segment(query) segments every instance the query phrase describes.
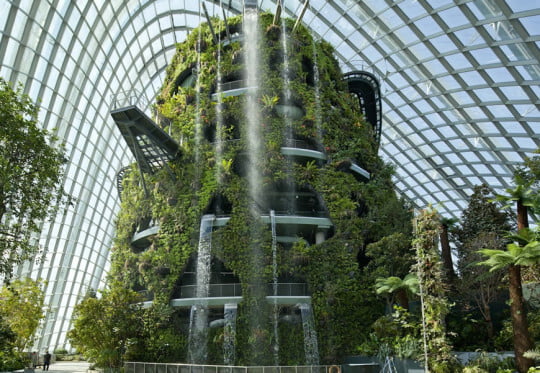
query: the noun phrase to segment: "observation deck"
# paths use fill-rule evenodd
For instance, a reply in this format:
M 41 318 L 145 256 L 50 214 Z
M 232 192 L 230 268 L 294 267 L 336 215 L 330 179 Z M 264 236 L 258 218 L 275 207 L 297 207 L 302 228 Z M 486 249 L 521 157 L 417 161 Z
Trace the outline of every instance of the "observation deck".
M 180 149 L 178 144 L 152 120 L 136 106 L 132 105 L 113 109 L 111 115 L 130 149 L 134 155 L 137 162 L 142 172 L 150 173 L 154 173 L 163 167 L 166 163 L 177 159 L 180 155 Z
M 290 139 L 286 141 L 286 146 L 281 147 L 281 153 L 287 156 L 294 157 L 302 159 L 312 159 L 320 161 L 325 161 L 327 158 L 326 153 L 317 147 L 319 146 L 308 144 L 307 142 L 300 140 L 294 140 Z
M 252 86 L 246 86 L 246 80 L 236 80 L 229 82 L 223 83 L 221 86 L 221 92 L 217 93 L 217 92 L 212 94 L 211 97 L 213 101 L 218 101 L 219 94 L 223 97 L 239 96 L 247 93 L 252 90 L 254 90 L 258 87 Z
M 133 235 L 131 242 L 131 247 L 135 253 L 139 253 L 143 251 L 149 247 L 151 243 L 151 238 L 159 232 L 160 226 L 156 224 L 154 225 L 150 225 L 146 228 L 138 231 Z
M 343 75 L 343 77 L 348 86 L 349 92 L 356 95 L 359 101 L 360 110 L 364 115 L 369 123 L 373 126 L 375 140 L 378 148 L 380 144 L 382 128 L 382 109 L 380 87 L 378 80 L 373 74 L 365 71 L 352 71 Z
M 222 306 L 226 304 L 239 304 L 242 300 L 242 292 L 240 283 L 232 283 L 228 284 L 209 284 L 209 297 L 201 298 L 195 297 L 197 285 L 185 285 L 180 287 L 180 293 L 179 297 L 171 299 L 170 304 L 173 307 L 190 307 L 197 304 L 204 304 L 210 306 Z M 283 305 L 294 305 L 300 303 L 310 304 L 311 300 L 306 283 L 277 283 L 277 288 L 276 295 L 267 295 L 266 298 L 269 303 Z M 263 285 L 266 294 L 273 294 L 273 286 L 275 285 L 270 283 Z

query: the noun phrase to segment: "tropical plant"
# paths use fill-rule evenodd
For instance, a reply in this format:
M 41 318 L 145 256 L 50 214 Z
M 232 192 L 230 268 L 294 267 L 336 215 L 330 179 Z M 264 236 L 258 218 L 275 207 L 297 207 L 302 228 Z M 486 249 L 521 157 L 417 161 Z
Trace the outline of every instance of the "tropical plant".
M 533 232 L 529 229 L 528 218 L 528 206 L 533 206 L 532 211 L 538 211 L 538 198 L 532 197 L 537 194 L 537 190 L 531 187 L 536 181 L 523 177 L 521 173 L 514 174 L 515 188 L 506 190 L 507 195 L 498 195 L 497 200 L 503 202 L 515 202 L 517 215 L 517 233 L 510 236 L 515 241 L 507 245 L 507 251 L 486 249 L 479 252 L 489 257 L 480 264 L 489 266 L 493 270 L 507 268 L 508 276 L 511 313 L 514 347 L 517 368 L 521 372 L 525 372 L 533 365 L 533 360 L 523 356 L 526 351 L 533 349 L 534 345 L 528 329 L 527 313 L 523 296 L 521 271 L 522 267 L 535 266 L 540 263 L 540 257 L 538 247 L 537 232 Z
M 21 280 L 16 280 L 4 286 L 0 291 L 0 314 L 4 319 L 6 323 L 15 335 L 15 339 L 13 344 L 16 349 L 21 352 L 30 346 L 33 341 L 33 337 L 44 315 L 44 295 L 40 281 L 35 281 L 29 278 Z
M 507 213 L 501 212 L 497 204 L 492 201 L 492 190 L 486 185 L 474 186 L 474 192 L 470 197 L 468 207 L 463 211 L 461 225 L 454 230 L 454 234 L 458 257 L 458 266 L 460 274 L 459 280 L 455 284 L 458 291 L 455 295 L 458 305 L 463 309 L 471 309 L 479 312 L 485 323 L 487 332 L 485 342 L 487 348 L 495 333 L 492 311 L 492 306 L 494 302 L 500 299 L 502 295 L 501 286 L 504 270 L 490 271 L 484 267 L 480 267 L 475 264 L 483 258 L 477 251 L 482 248 L 503 249 L 508 241 L 506 234 L 512 227 Z
M 409 297 L 412 295 L 417 295 L 419 292 L 419 287 L 417 275 L 414 273 L 410 273 L 402 279 L 395 276 L 391 276 L 387 278 L 377 278 L 375 286 L 376 292 L 378 294 L 385 294 L 389 295 L 388 300 L 388 305 L 391 306 L 394 304 L 394 299 L 402 307 L 407 310 L 409 310 Z
M 357 352 L 363 355 L 376 356 L 383 359 L 388 356 L 392 356 L 405 359 L 417 359 L 422 353 L 422 341 L 421 332 L 422 326 L 417 314 L 411 313 L 402 307 L 398 306 L 394 306 L 392 312 L 381 317 L 374 322 L 371 327 L 371 332 L 364 342 L 358 346 Z
M 140 297 L 136 292 L 119 286 L 113 286 L 100 292 L 102 297 L 97 297 L 95 293 L 91 292 L 74 308 L 73 327 L 68 333 L 68 337 L 74 347 L 83 354 L 83 356 L 98 367 L 116 369 L 121 369 L 124 357 L 133 340 L 139 337 L 142 325 L 141 316 L 141 311 L 139 303 Z
M 491 270 L 496 270 L 504 268 L 509 268 L 509 287 L 511 303 L 511 312 L 514 329 L 514 343 L 516 350 L 516 361 L 520 355 L 524 357 L 525 362 L 521 361 L 521 366 L 517 363 L 519 369 L 524 372 L 526 364 L 532 364 L 532 360 L 525 357 L 524 353 L 528 350 L 532 349 L 533 345 L 528 329 L 528 325 L 523 297 L 520 272 L 515 269 L 519 269 L 523 266 L 530 266 L 540 264 L 540 243 L 536 234 L 535 234 L 525 227 L 515 235 L 510 236 L 516 241 L 507 245 L 507 250 L 501 250 L 483 249 L 479 251 L 488 258 L 478 264 L 489 266 Z
M 456 359 L 451 353 L 451 346 L 446 335 L 445 318 L 449 311 L 450 305 L 446 297 L 447 291 L 447 286 L 444 280 L 443 270 L 438 249 L 439 221 L 440 217 L 437 211 L 431 207 L 420 211 L 415 220 L 415 231 L 413 245 L 416 255 L 416 262 L 413 268 L 417 273 L 420 291 L 423 325 L 423 333 L 425 353 L 424 359 L 431 372 L 453 372 L 457 365 Z

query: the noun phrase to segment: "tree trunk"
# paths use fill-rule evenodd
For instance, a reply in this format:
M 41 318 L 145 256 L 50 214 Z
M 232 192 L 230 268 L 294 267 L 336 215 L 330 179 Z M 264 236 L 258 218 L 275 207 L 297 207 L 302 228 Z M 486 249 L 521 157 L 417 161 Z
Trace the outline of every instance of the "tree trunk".
M 486 303 L 484 306 L 484 317 L 486 324 L 488 341 L 492 341 L 494 336 L 494 328 L 492 319 L 491 314 L 490 306 Z
M 491 297 L 489 296 L 490 292 L 490 288 L 488 284 L 488 286 L 480 285 L 480 290 L 479 297 L 475 299 L 478 306 L 486 324 L 487 331 L 488 342 L 492 341 L 494 336 L 494 328 L 491 314 L 490 301 Z
M 528 331 L 528 326 L 522 291 L 521 280 L 521 273 L 520 266 L 510 265 L 509 268 L 509 289 L 511 305 L 511 314 L 513 330 L 514 347 L 516 366 L 519 372 L 524 373 L 533 365 L 534 361 L 523 356 L 524 352 L 534 349 L 534 347 Z
M 396 293 L 396 299 L 398 304 L 402 307 L 408 311 L 409 311 L 409 304 L 407 292 L 405 289 L 398 289 Z
M 528 215 L 527 206 L 523 205 L 523 202 L 520 198 L 517 202 L 517 225 L 518 231 L 524 228 L 525 228 L 529 227 L 528 220 Z
M 441 255 L 446 276 L 447 276 L 448 280 L 452 281 L 455 279 L 456 275 L 453 267 L 453 263 L 452 259 L 451 250 L 448 237 L 448 227 L 446 224 L 442 224 L 441 227 L 440 239 L 441 247 Z

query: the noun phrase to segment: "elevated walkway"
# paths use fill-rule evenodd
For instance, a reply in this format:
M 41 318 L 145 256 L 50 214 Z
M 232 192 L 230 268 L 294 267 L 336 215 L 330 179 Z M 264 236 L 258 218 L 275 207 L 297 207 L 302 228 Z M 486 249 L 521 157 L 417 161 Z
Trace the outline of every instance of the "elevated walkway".
M 324 228 L 326 229 L 330 228 L 334 225 L 329 218 L 325 217 L 319 217 L 296 215 L 275 215 L 275 221 L 277 225 L 281 224 L 292 225 L 313 225 L 318 227 L 322 229 Z M 216 227 L 225 226 L 230 219 L 230 216 L 223 216 L 221 217 L 216 217 L 213 224 Z M 262 222 L 270 225 L 271 221 L 270 215 L 262 215 L 261 218 Z
M 156 224 L 152 225 L 145 229 L 135 233 L 132 238 L 131 245 L 135 252 L 138 253 L 143 251 L 150 246 L 151 242 L 151 238 L 159 232 L 160 226 Z
M 142 172 L 154 173 L 160 169 L 168 162 L 177 159 L 180 155 L 179 145 L 165 132 L 159 127 L 143 112 L 135 105 L 117 108 L 112 110 L 111 115 L 130 149 L 133 153 Z
M 367 120 L 373 127 L 377 148 L 380 144 L 382 129 L 382 111 L 380 87 L 378 80 L 373 74 L 363 71 L 353 71 L 343 75 L 343 77 L 348 85 L 349 92 L 356 95 L 359 101 L 361 112 L 363 113 Z
M 239 96 L 245 94 L 249 92 L 257 89 L 257 87 L 251 86 L 246 86 L 246 80 L 237 80 L 235 81 L 227 82 L 222 84 L 220 93 L 212 93 L 211 97 L 213 101 L 218 101 L 218 96 L 221 95 L 222 97 Z

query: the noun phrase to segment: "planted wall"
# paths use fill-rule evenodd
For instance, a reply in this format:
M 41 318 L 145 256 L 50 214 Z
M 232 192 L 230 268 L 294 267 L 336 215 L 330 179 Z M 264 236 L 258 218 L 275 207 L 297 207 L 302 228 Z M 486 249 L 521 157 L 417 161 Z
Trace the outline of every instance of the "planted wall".
M 226 223 L 212 228 L 210 285 L 237 286 L 242 295 L 236 319 L 234 365 L 275 365 L 275 345 L 279 342 L 278 359 L 280 365 L 305 364 L 304 337 L 296 305 L 279 305 L 277 337 L 271 322 L 275 307 L 266 299 L 276 281 L 281 284 L 305 284 L 305 292 L 311 297 L 320 363 L 338 363 L 343 356 L 354 353 L 372 323 L 382 312 L 384 306 L 375 300 L 371 283 L 366 282 L 362 269 L 367 262 L 363 255 L 367 244 L 398 231 L 406 231 L 404 207 L 394 195 L 390 169 L 377 156 L 372 125 L 362 118 L 357 100 L 349 94 L 331 46 L 323 41 L 314 40 L 303 26 L 292 32 L 293 19 L 274 25 L 272 14 L 260 14 L 260 45 L 259 85 L 254 92 L 260 116 L 260 157 L 250 158 L 245 110 L 248 93 L 229 95 L 230 91 L 245 89 L 245 44 L 241 17 L 227 19 L 228 31 L 222 20 L 212 20 L 214 36 L 207 23 L 193 30 L 185 42 L 178 45 L 155 106 L 160 125 L 181 146 L 181 156 L 157 173 L 141 175 L 134 164 L 123 180 L 122 207 L 118 221 L 111 276 L 125 286 L 141 292 L 152 302 L 147 312 L 147 333 L 143 336 L 145 348 L 136 353 L 141 360 L 188 361 L 190 308 L 174 306 L 171 300 L 186 298 L 187 290 L 194 280 L 202 216 L 210 214 L 228 219 Z M 207 337 L 207 363 L 228 363 L 222 351 L 228 332 L 216 322 Z M 275 236 L 268 222 L 260 217 L 270 215 L 270 211 L 280 216 L 327 219 L 332 225 L 323 229 L 302 224 L 278 224 Z M 133 235 L 152 225 L 159 226 L 158 233 L 149 238 L 146 247 L 133 247 Z M 260 173 L 261 198 L 254 202 L 247 177 L 252 166 Z M 317 156 L 290 155 L 283 148 L 310 150 Z M 210 322 L 223 319 L 223 309 L 210 310 Z M 370 173 L 369 180 L 351 169 L 353 164 Z M 149 188 L 146 194 L 141 185 L 141 176 Z M 276 236 L 288 238 L 277 242 Z

